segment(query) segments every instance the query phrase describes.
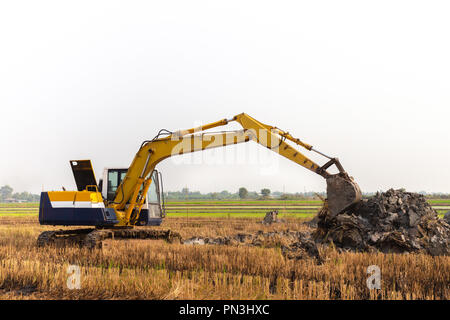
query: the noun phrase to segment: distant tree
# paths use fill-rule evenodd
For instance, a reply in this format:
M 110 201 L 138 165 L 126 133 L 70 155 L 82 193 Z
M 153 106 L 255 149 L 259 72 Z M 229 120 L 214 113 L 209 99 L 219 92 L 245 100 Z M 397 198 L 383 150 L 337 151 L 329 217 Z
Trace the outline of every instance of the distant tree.
M 248 191 L 245 187 L 241 187 L 240 189 L 239 187 L 239 197 L 242 199 L 244 199 L 248 197 Z
M 3 200 L 4 200 L 11 197 L 13 190 L 14 189 L 9 186 L 10 185 L 6 185 L 0 188 L 0 199 Z
M 248 198 L 252 199 L 256 199 L 260 196 L 259 195 L 256 191 L 252 191 L 248 193 Z
M 261 190 L 261 192 L 262 196 L 266 198 L 269 197 L 270 193 L 271 193 L 270 189 L 265 188 Z
M 187 196 L 189 193 L 189 188 L 186 187 L 181 190 L 183 191 L 181 191 L 183 195 Z
M 226 190 L 224 190 L 220 192 L 219 195 L 220 199 L 229 199 L 231 198 L 231 194 Z
M 12 194 L 11 198 L 18 200 L 22 200 L 30 202 L 33 201 L 33 195 L 27 192 L 23 192 L 19 193 L 16 193 Z

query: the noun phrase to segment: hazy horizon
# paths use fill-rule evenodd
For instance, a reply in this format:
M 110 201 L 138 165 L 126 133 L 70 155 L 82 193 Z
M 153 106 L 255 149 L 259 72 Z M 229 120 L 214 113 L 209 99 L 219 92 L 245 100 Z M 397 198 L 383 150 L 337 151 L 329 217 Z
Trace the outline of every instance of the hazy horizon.
M 284 2 L 252 1 L 245 2 L 175 1 L 154 2 L 138 1 L 80 1 L 73 4 L 59 1 L 15 1 L 0 3 L 0 103 L 3 122 L 0 127 L 2 155 L 0 159 L 0 186 L 7 184 L 19 191 L 38 193 L 43 190 L 75 189 L 69 159 L 91 159 L 98 179 L 104 167 L 128 167 L 143 140 L 152 139 L 161 127 L 174 131 L 212 122 L 244 112 L 264 123 L 279 127 L 327 154 L 339 157 L 344 167 L 356 180 L 364 192 L 403 188 L 409 191 L 450 192 L 450 170 L 445 169 L 450 160 L 450 76 L 450 44 L 447 40 L 450 21 L 447 16 L 450 6 L 447 2 L 379 1 L 372 3 L 357 1 Z M 191 190 L 206 192 L 233 191 L 244 185 L 248 190 L 268 189 L 288 192 L 325 191 L 325 179 L 251 142 L 247 144 L 206 151 L 196 158 L 186 155 L 166 160 L 158 165 L 164 176 L 165 190 L 180 190 L 186 186 Z M 328 160 L 299 149 L 322 165 Z M 235 123 L 226 129 L 239 129 Z

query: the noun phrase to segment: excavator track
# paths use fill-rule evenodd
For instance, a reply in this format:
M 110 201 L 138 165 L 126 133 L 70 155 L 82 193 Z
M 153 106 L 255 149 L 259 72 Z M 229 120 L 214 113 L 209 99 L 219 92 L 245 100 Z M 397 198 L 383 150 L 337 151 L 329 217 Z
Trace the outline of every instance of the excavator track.
M 95 230 L 91 228 L 89 229 L 80 229 L 68 230 L 46 231 L 42 232 L 38 237 L 37 242 L 37 246 L 40 247 L 48 245 L 54 245 L 71 243 L 71 244 L 75 243 L 79 243 L 83 240 L 86 235 Z
M 138 229 L 75 229 L 73 230 L 46 231 L 40 234 L 37 240 L 37 246 L 42 247 L 47 245 L 68 244 L 76 244 L 82 247 L 93 249 L 101 249 L 103 245 L 103 241 L 107 239 L 119 240 L 124 239 L 158 240 L 166 240 L 168 243 L 181 242 L 182 238 L 179 233 L 168 230 Z
M 50 244 L 54 243 L 56 237 L 54 231 L 44 231 L 46 232 L 42 232 L 38 237 L 37 242 L 37 246 L 40 247 Z

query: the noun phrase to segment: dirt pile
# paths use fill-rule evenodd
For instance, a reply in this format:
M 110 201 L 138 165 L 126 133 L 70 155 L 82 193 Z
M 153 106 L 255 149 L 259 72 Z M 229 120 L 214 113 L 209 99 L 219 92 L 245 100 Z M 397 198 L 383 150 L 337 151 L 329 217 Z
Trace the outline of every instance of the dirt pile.
M 423 195 L 391 189 L 383 193 L 379 193 L 368 199 L 364 199 L 343 213 L 333 217 L 325 206 L 318 215 L 317 228 L 313 234 L 316 241 L 323 243 L 327 243 L 331 241 L 338 247 L 351 250 L 393 252 L 399 253 L 410 252 L 422 252 L 432 255 L 450 255 L 450 226 L 445 220 L 438 217 L 436 211 L 432 208 Z
M 267 212 L 262 222 L 265 225 L 271 225 L 272 223 L 276 223 L 283 222 L 281 218 L 280 220 L 278 217 L 278 211 L 276 210 L 268 212 Z
M 318 250 L 323 246 L 328 245 L 332 242 L 338 251 L 354 251 L 396 253 L 416 252 L 432 255 L 450 255 L 450 224 L 444 219 L 440 219 L 435 211 L 428 203 L 423 195 L 390 189 L 386 192 L 377 194 L 370 198 L 362 200 L 343 213 L 333 217 L 326 205 L 321 210 L 313 220 L 306 223 L 311 229 L 307 231 L 292 231 L 288 230 L 267 232 L 259 231 L 253 234 L 241 233 L 232 236 L 216 237 L 194 237 L 183 241 L 184 244 L 211 245 L 235 245 L 258 246 L 268 248 L 281 248 L 283 255 L 290 259 L 314 258 L 319 265 L 323 260 Z M 266 214 L 263 224 L 268 225 L 279 221 L 276 210 Z

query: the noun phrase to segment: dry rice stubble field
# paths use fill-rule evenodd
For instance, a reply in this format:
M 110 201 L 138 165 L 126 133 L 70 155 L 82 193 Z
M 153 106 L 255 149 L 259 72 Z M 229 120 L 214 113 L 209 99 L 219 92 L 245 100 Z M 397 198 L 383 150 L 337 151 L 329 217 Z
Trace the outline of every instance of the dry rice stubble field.
M 450 299 L 450 258 L 411 254 L 351 253 L 339 253 L 331 248 L 320 250 L 325 263 L 318 265 L 315 259 L 289 260 L 282 255 L 279 243 L 272 243 L 265 247 L 169 244 L 162 241 L 150 241 L 138 240 L 107 242 L 103 250 L 91 250 L 74 247 L 58 247 L 36 248 L 36 239 L 40 232 L 57 228 L 40 226 L 36 217 L 0 217 L 0 299 L 7 299 Z M 257 218 L 167 218 L 162 227 L 180 232 L 185 239 L 194 236 L 211 237 L 233 235 L 237 233 L 253 233 L 259 231 L 304 230 L 307 219 L 292 218 L 283 223 L 264 227 Z M 366 285 L 367 269 L 372 264 L 381 268 L 381 290 L 369 290 Z M 68 265 L 79 265 L 81 270 L 81 288 L 73 290 L 67 288 Z

